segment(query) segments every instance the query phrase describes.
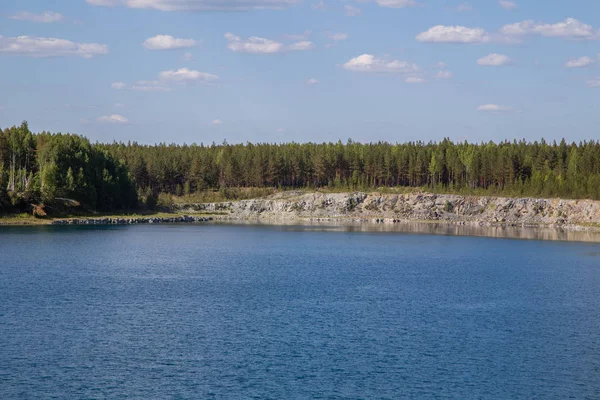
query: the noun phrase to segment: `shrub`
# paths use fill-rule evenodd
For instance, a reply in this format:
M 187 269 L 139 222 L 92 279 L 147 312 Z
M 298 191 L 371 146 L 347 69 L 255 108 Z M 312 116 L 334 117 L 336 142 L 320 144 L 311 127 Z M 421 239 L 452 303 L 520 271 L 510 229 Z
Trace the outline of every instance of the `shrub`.
M 453 211 L 454 207 L 452 203 L 450 201 L 446 200 L 444 208 L 445 211 L 449 213 Z

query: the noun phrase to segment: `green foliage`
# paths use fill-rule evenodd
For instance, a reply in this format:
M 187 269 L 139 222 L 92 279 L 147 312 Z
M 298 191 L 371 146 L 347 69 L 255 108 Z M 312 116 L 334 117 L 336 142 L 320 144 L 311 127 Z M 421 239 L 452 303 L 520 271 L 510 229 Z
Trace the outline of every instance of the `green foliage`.
M 281 189 L 304 189 L 334 191 L 374 190 L 399 193 L 414 189 L 475 195 L 533 196 L 600 199 L 600 142 L 556 143 L 519 141 L 494 143 L 453 143 L 448 138 L 440 142 L 410 142 L 402 144 L 341 142 L 333 143 L 242 144 L 180 145 L 162 143 L 150 146 L 133 143 L 92 144 L 79 135 L 42 133 L 33 135 L 25 122 L 0 132 L 0 213 L 10 209 L 31 210 L 30 205 L 44 203 L 50 211 L 54 204 L 65 199 L 78 201 L 85 209 L 103 211 L 133 209 L 138 205 L 138 194 L 144 207 L 168 206 L 174 201 L 194 202 L 235 200 L 267 195 Z
M 429 191 L 484 195 L 565 197 L 570 198 L 600 198 L 593 176 L 600 175 L 600 144 L 596 142 L 550 144 L 544 141 L 530 143 L 525 141 L 474 144 L 465 142 L 456 144 L 446 139 L 438 143 L 413 142 L 394 144 L 382 142 L 362 144 L 350 140 L 346 143 L 231 144 L 189 145 L 160 144 L 152 146 L 118 143 L 99 145 L 127 165 L 137 186 L 143 190 L 151 188 L 154 193 L 184 194 L 184 198 L 203 198 L 236 199 L 239 188 L 303 189 L 326 189 L 330 191 L 370 190 L 401 187 L 425 189 Z
M 0 192 L 0 204 L 4 208 L 33 209 L 32 204 L 45 203 L 49 209 L 55 209 L 54 205 L 63 204 L 65 200 L 72 200 L 82 204 L 88 209 L 97 210 L 128 209 L 137 206 L 135 186 L 129 177 L 127 168 L 115 160 L 111 154 L 100 148 L 91 144 L 87 139 L 77 135 L 52 134 L 44 132 L 34 136 L 29 130 L 25 121 L 20 127 L 13 126 L 0 132 L 0 185 L 4 188 Z M 11 205 L 7 207 L 7 197 Z
M 444 211 L 448 212 L 448 213 L 452 212 L 454 208 L 451 202 L 447 200 L 446 201 L 444 207 Z
M 161 208 L 169 208 L 174 204 L 172 195 L 165 193 L 160 193 L 157 200 L 157 204 L 156 205 Z

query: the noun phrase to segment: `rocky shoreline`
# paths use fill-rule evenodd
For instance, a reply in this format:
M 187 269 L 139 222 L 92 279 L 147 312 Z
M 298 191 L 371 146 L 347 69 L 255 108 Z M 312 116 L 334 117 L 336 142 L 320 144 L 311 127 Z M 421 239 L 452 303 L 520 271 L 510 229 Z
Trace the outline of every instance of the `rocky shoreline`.
M 600 201 L 528 198 L 511 198 L 436 194 L 420 192 L 405 194 L 371 193 L 358 192 L 346 193 L 333 193 L 285 191 L 264 198 L 214 203 L 177 204 L 165 211 L 174 215 L 118 217 L 83 217 L 53 220 L 39 223 L 58 225 L 126 225 L 145 224 L 227 222 L 243 221 L 267 223 L 287 223 L 298 221 L 324 223 L 361 223 L 390 225 L 411 222 L 429 222 L 460 226 L 548 228 L 575 231 L 600 231 Z
M 196 213 L 215 214 L 215 220 L 302 220 L 325 221 L 348 220 L 356 222 L 369 222 L 391 224 L 406 222 L 435 222 L 462 225 L 532 227 L 551 227 L 576 230 L 600 230 L 600 201 L 526 198 L 510 198 L 435 194 L 429 193 L 389 194 L 356 192 L 350 193 L 320 193 L 282 192 L 265 198 L 217 203 L 180 204 L 175 206 L 173 211 L 191 214 Z
M 125 218 L 76 218 L 55 220 L 50 224 L 55 225 L 122 225 L 145 224 L 179 223 L 195 223 L 212 221 L 213 217 L 201 217 L 184 215 L 182 216 L 162 218 L 164 217 L 147 217 Z

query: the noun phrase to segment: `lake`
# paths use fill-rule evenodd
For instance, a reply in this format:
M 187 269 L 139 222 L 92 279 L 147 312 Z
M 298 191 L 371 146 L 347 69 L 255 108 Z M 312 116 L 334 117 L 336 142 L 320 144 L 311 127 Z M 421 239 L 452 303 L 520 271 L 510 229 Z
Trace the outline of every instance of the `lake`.
M 600 243 L 524 240 L 382 231 L 330 226 L 207 225 L 16 227 L 0 227 L 0 399 L 76 398 L 281 399 L 600 399 Z

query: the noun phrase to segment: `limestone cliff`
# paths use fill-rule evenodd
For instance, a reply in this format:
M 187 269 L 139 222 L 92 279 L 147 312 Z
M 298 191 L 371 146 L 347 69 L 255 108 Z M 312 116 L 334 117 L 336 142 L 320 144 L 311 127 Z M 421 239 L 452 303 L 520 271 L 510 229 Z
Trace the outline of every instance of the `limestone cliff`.
M 318 193 L 282 192 L 265 198 L 218 203 L 192 204 L 175 205 L 176 211 L 190 213 L 198 212 L 207 213 L 220 213 L 222 219 L 297 219 L 334 218 L 368 220 L 377 220 L 381 222 L 416 221 L 441 221 L 461 223 L 499 224 L 514 225 L 541 225 L 590 227 L 600 224 L 600 201 L 523 198 L 507 198 L 432 194 L 428 193 L 398 194 L 382 194 L 357 192 L 349 193 Z

